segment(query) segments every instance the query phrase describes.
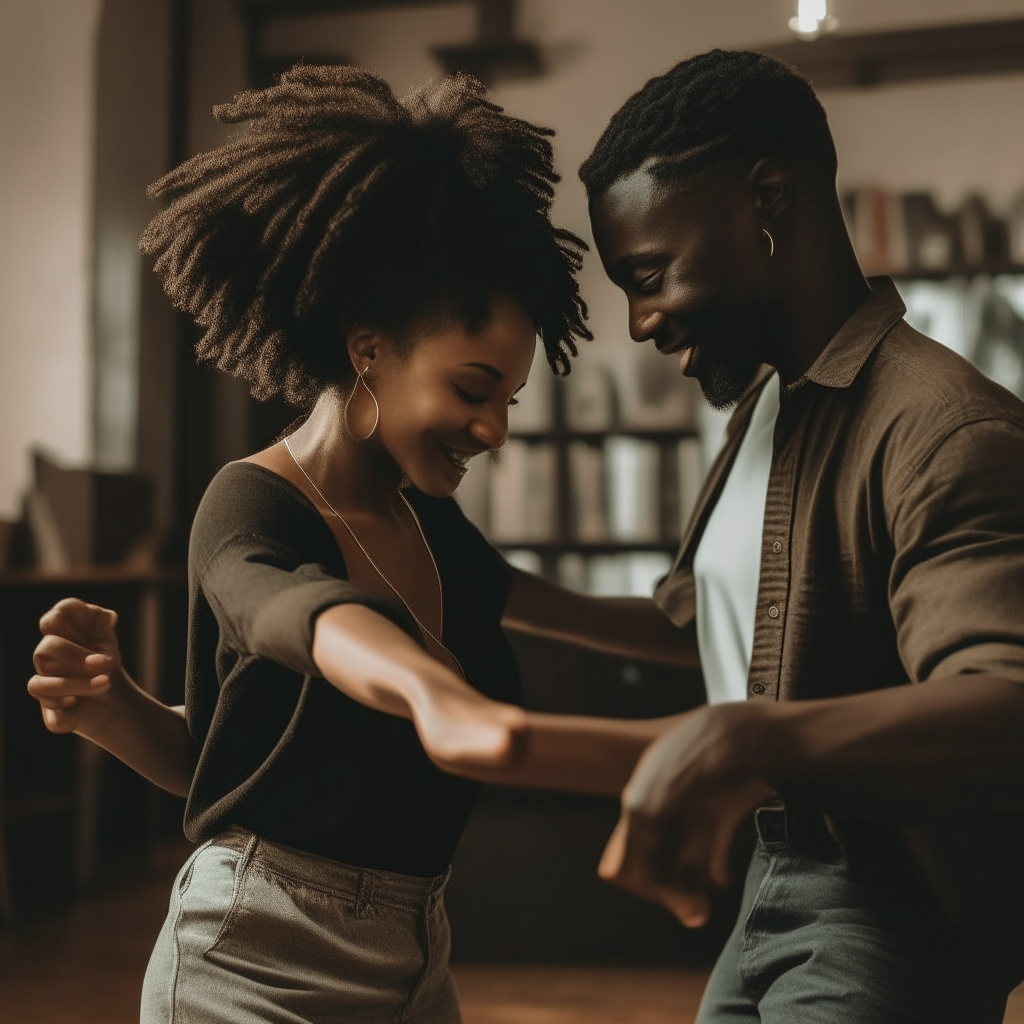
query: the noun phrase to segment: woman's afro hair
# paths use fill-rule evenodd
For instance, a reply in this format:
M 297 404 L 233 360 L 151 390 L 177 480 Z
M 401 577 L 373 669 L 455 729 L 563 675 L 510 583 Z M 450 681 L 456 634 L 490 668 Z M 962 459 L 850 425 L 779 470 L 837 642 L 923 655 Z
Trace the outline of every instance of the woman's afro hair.
M 249 130 L 217 149 L 191 158 L 150 187 L 149 196 L 165 203 L 141 236 L 140 251 L 151 258 L 173 305 L 192 316 L 203 332 L 196 348 L 200 359 L 248 381 L 256 398 L 280 397 L 307 408 L 326 387 L 350 376 L 343 325 L 369 321 L 402 336 L 402 330 L 423 313 L 442 311 L 473 330 L 487 320 L 487 291 L 496 287 L 514 294 L 531 316 L 553 370 L 567 373 L 579 339 L 591 339 L 576 278 L 586 246 L 579 237 L 549 222 L 555 175 L 549 131 L 503 113 L 476 79 L 463 75 L 432 81 L 399 99 L 379 75 L 349 66 L 299 66 L 283 74 L 274 87 L 240 92 L 231 103 L 213 108 L 217 119 L 232 124 L 249 121 Z
M 629 98 L 615 114 L 579 173 L 591 200 L 601 195 L 612 183 L 656 157 L 651 174 L 662 180 L 684 178 L 722 160 L 740 158 L 755 160 L 769 156 L 784 156 L 809 143 L 822 170 L 835 175 L 836 155 L 824 110 L 807 80 L 779 60 L 756 52 L 715 49 L 682 61 L 666 73 L 649 80 L 642 89 Z

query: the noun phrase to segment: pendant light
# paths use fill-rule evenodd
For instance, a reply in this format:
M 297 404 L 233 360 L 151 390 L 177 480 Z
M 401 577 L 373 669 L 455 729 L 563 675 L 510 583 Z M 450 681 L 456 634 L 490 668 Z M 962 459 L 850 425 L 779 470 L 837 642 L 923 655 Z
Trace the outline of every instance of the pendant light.
M 797 0 L 797 14 L 789 20 L 789 27 L 799 38 L 810 41 L 834 31 L 839 25 L 838 19 L 828 12 L 828 0 Z

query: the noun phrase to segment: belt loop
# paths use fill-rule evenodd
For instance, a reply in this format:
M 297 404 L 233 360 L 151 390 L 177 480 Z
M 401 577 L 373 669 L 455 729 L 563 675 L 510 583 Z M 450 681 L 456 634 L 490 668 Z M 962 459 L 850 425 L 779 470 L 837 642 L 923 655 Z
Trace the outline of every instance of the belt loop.
M 374 886 L 374 877 L 372 871 L 361 871 L 359 877 L 355 906 L 355 917 L 370 917 L 373 900 Z
M 784 806 L 760 807 L 755 811 L 755 826 L 758 838 L 764 848 L 769 851 L 780 851 L 788 848 L 790 844 L 790 825 L 788 812 Z

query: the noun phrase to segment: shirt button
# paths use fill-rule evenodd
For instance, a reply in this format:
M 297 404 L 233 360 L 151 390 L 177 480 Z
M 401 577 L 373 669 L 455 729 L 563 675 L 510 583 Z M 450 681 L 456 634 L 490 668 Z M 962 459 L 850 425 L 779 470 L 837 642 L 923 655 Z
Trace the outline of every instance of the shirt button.
M 772 546 L 773 553 L 777 554 L 782 551 L 782 545 L 780 541 L 775 541 Z
M 780 614 L 780 611 L 777 605 L 773 604 L 769 606 L 767 611 L 770 618 L 774 620 L 778 618 Z
M 760 682 L 755 682 L 751 687 L 751 689 L 754 694 L 759 696 L 764 694 L 766 689 L 765 685 Z

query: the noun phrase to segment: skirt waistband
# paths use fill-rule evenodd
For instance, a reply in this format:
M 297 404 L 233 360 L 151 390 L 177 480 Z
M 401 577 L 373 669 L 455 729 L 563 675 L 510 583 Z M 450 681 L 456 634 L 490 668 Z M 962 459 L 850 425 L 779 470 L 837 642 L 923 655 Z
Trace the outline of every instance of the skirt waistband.
M 207 845 L 230 849 L 241 854 L 245 862 L 251 862 L 305 886 L 319 889 L 329 894 L 352 899 L 358 906 L 381 902 L 417 910 L 429 903 L 436 903 L 448 880 L 450 869 L 441 875 L 427 877 L 353 865 L 269 841 L 240 826 L 232 825 L 210 840 Z

